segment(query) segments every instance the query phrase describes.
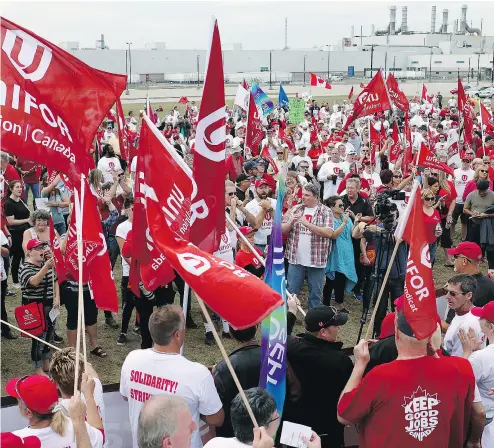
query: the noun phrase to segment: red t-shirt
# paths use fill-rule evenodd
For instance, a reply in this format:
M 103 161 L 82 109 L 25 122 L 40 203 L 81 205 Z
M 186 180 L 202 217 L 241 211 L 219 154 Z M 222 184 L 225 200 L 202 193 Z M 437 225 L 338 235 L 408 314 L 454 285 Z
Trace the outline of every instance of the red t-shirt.
M 312 149 L 309 150 L 307 155 L 311 158 L 313 165 L 313 169 L 316 170 L 317 168 L 317 162 L 320 155 L 324 153 L 324 150 L 320 147 Z
M 457 196 L 457 193 L 455 188 L 454 183 L 448 180 L 447 182 L 449 186 L 449 192 L 446 190 L 441 188 L 439 192 L 439 196 L 441 197 L 445 196 L 443 203 L 444 203 L 444 207 L 441 207 L 441 216 L 442 218 L 446 216 L 450 206 L 452 202 L 456 200 Z
M 248 252 L 241 249 L 237 253 L 235 259 L 235 264 L 240 267 L 245 269 L 249 266 L 249 272 L 253 273 L 259 277 L 261 277 L 264 272 L 264 268 L 260 262 L 256 257 L 251 251 Z M 263 256 L 263 254 L 258 248 L 254 247 L 260 256 Z
M 366 448 L 462 448 L 466 434 L 474 394 L 475 382 L 472 368 L 467 359 L 455 357 L 446 357 L 438 358 L 426 356 L 420 358 L 405 360 L 398 360 L 376 367 L 368 373 L 354 390 L 341 396 L 338 406 L 338 414 L 344 419 L 353 423 L 360 423 L 359 432 L 359 448 Z
M 440 216 L 439 212 L 436 208 L 431 216 L 429 216 L 424 211 L 424 223 L 426 234 L 428 244 L 433 244 L 437 239 L 435 232 L 438 223 L 440 223 Z
M 29 173 L 23 176 L 24 183 L 29 184 L 34 184 L 39 183 L 39 180 L 41 172 L 41 167 L 38 163 L 22 158 L 17 158 L 17 167 L 23 171 L 28 171 Z
M 237 177 L 243 172 L 244 157 L 242 156 L 240 157 L 238 167 L 238 171 L 236 171 L 232 156 L 233 155 L 230 155 L 226 158 L 225 163 L 225 167 L 226 175 L 227 173 L 229 175 L 229 179 L 233 182 L 235 182 Z

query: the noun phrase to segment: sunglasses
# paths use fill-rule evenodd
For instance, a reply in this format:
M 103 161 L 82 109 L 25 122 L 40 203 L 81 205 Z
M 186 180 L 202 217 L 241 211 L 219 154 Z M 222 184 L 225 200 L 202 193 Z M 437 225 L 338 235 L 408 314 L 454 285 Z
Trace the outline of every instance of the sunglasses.
M 310 167 L 306 166 L 300 166 L 301 169 L 307 169 Z
M 343 203 L 339 204 L 335 204 L 334 207 L 337 208 L 343 208 Z
M 231 197 L 235 195 L 235 192 L 231 192 L 227 193 L 227 195 Z
M 488 170 L 479 170 L 479 172 L 486 173 L 488 173 Z
M 401 178 L 404 176 L 400 175 L 393 175 L 393 178 Z
M 369 162 L 364 162 L 364 165 L 367 166 L 371 165 L 371 163 Z
M 438 175 L 438 173 L 430 173 L 431 176 L 437 177 Z
M 449 290 L 447 290 L 447 295 L 449 295 L 453 297 L 456 297 L 460 295 L 464 295 L 463 293 Z
M 425 197 L 424 200 L 427 201 L 434 201 L 435 199 L 435 197 Z
M 284 153 L 282 152 L 277 152 L 277 155 L 284 155 Z

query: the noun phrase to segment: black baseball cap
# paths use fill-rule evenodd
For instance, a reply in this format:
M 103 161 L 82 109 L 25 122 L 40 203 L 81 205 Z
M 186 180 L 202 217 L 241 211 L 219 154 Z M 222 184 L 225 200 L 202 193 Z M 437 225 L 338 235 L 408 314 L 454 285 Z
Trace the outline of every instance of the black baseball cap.
M 317 332 L 322 329 L 331 326 L 343 326 L 347 321 L 349 316 L 345 313 L 339 312 L 335 307 L 322 305 L 314 308 L 308 311 L 305 317 L 304 324 L 305 322 L 305 329 L 310 332 Z
M 407 336 L 415 338 L 415 335 L 409 323 L 406 319 L 403 313 L 399 312 L 397 314 L 397 322 L 396 324 L 399 331 Z
M 237 175 L 236 182 L 237 184 L 241 183 L 243 181 L 248 180 L 252 180 L 252 176 L 250 176 L 244 173 L 241 173 L 238 177 Z

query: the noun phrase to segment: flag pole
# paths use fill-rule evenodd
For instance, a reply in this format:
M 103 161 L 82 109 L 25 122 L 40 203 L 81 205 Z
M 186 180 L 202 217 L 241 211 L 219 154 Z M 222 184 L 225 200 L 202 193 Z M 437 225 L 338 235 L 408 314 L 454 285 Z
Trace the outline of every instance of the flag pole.
M 485 154 L 484 135 L 484 125 L 482 115 L 482 106 L 480 103 L 480 99 L 479 102 L 480 116 L 481 130 L 481 134 L 483 153 L 484 158 L 486 154 Z
M 374 308 L 368 327 L 365 334 L 365 339 L 369 339 L 371 330 L 373 326 L 379 305 L 385 289 L 388 278 L 390 274 L 394 260 L 396 256 L 398 248 L 402 241 L 402 239 L 397 239 L 391 256 L 388 265 L 377 299 Z
M 0 319 L 1 323 L 6 325 L 13 329 L 14 329 L 39 342 L 46 345 L 51 348 L 58 351 L 62 350 L 58 347 L 48 342 L 33 335 L 28 332 L 17 327 L 4 320 Z
M 196 298 L 198 302 L 202 312 L 212 330 L 213 335 L 222 355 L 227 366 L 241 396 L 243 402 L 253 423 L 255 428 L 258 428 L 259 426 L 248 401 L 242 386 L 235 372 L 215 327 L 210 316 L 202 299 L 196 294 Z
M 188 307 L 190 287 L 188 283 L 184 283 L 183 302 L 183 311 L 185 318 L 186 320 L 187 318 Z M 180 349 L 180 353 L 183 357 L 184 352 L 184 348 L 185 344 L 182 344 L 181 348 Z
M 227 213 L 225 212 L 226 219 L 229 223 L 234 229 L 237 234 L 242 240 L 249 248 L 254 255 L 263 266 L 265 266 L 265 259 L 259 255 L 259 254 L 245 236 L 240 231 L 237 225 L 231 219 Z M 298 303 L 297 307 L 300 313 L 305 317 L 306 313 Z M 291 298 L 292 294 L 286 289 L 287 296 Z

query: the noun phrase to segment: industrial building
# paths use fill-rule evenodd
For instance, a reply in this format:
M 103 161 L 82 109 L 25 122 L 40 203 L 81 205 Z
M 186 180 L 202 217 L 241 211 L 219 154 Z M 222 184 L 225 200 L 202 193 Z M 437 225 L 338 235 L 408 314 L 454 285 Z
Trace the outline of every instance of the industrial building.
M 425 79 L 436 80 L 453 79 L 458 74 L 472 81 L 490 81 L 493 76 L 494 58 L 494 36 L 483 36 L 481 19 L 476 19 L 479 23 L 474 26 L 468 22 L 468 7 L 464 4 L 459 11 L 442 10 L 441 17 L 437 17 L 436 5 L 431 8 L 430 29 L 426 31 L 414 30 L 408 24 L 408 6 L 401 7 L 401 23 L 397 22 L 397 7 L 392 5 L 389 9 L 389 22 L 381 30 L 373 25 L 370 35 L 355 34 L 355 25 L 349 29 L 349 35 L 334 45 L 308 49 L 293 49 L 288 47 L 288 23 L 285 19 L 285 48 L 281 50 L 243 50 L 240 43 L 223 44 L 224 69 L 226 82 L 237 83 L 243 79 L 267 82 L 301 83 L 308 79 L 308 74 L 312 72 L 327 78 L 336 75 L 347 77 L 369 77 L 379 68 L 394 72 L 397 77 L 404 79 Z M 78 42 L 66 42 L 60 46 L 90 65 L 99 69 L 116 73 L 127 73 L 133 83 L 157 83 L 166 82 L 194 84 L 203 81 L 206 50 L 183 50 L 166 48 L 166 42 L 149 42 L 144 48 L 108 49 L 102 36 L 93 49 L 80 49 Z M 409 6 L 420 8 L 420 2 Z

